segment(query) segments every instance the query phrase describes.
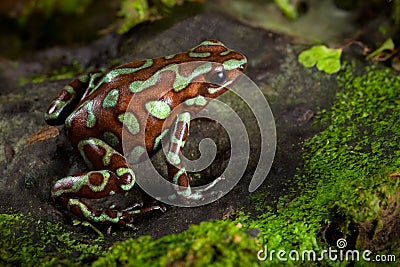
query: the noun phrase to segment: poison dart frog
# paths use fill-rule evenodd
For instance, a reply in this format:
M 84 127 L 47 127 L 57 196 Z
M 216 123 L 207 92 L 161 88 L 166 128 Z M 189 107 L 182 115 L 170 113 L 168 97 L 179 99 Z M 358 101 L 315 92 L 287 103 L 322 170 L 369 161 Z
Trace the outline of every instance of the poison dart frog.
M 107 72 L 94 72 L 83 75 L 67 84 L 53 101 L 45 114 L 45 121 L 50 125 L 60 125 L 65 123 L 67 134 L 74 148 L 82 157 L 90 170 L 63 178 L 57 181 L 51 189 L 52 198 L 60 203 L 76 215 L 92 222 L 105 223 L 113 223 L 123 226 L 131 227 L 129 218 L 152 210 L 161 209 L 161 206 L 142 207 L 139 205 L 121 210 L 113 208 L 96 209 L 82 199 L 102 199 L 108 196 L 129 191 L 135 185 L 135 174 L 129 164 L 122 145 L 122 135 L 128 142 L 130 156 L 140 160 L 144 153 L 151 155 L 160 149 L 160 139 L 170 136 L 167 156 L 168 180 L 187 189 L 176 193 L 188 198 L 200 197 L 190 191 L 189 176 L 181 163 L 176 161 L 184 145 L 189 129 L 191 115 L 196 114 L 206 106 L 210 99 L 217 97 L 227 90 L 226 86 L 235 81 L 246 66 L 247 61 L 245 56 L 227 48 L 223 43 L 213 40 L 207 40 L 185 52 L 158 58 L 127 63 L 114 68 Z M 173 109 L 184 106 L 180 113 L 171 118 Z M 133 98 L 134 103 L 129 104 Z M 187 65 L 181 63 L 192 63 Z

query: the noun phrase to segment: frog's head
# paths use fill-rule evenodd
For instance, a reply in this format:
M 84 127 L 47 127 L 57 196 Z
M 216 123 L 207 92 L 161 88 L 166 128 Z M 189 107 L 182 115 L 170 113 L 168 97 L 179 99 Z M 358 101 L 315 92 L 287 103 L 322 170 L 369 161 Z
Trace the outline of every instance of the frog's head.
M 245 56 L 228 48 L 221 42 L 213 40 L 208 40 L 189 50 L 189 56 L 194 57 L 198 60 L 210 62 L 208 66 L 208 70 L 204 75 L 204 79 L 207 83 L 202 86 L 199 93 L 204 96 L 211 98 L 215 98 L 227 90 L 227 86 L 233 83 L 240 75 L 244 70 L 247 64 L 247 60 Z

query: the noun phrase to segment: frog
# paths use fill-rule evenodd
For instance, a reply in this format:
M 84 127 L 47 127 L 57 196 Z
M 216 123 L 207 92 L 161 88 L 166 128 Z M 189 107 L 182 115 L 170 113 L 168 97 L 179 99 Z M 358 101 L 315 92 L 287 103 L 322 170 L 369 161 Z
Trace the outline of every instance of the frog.
M 206 40 L 187 51 L 153 59 L 140 60 L 123 64 L 108 71 L 96 71 L 83 74 L 63 87 L 59 93 L 51 103 L 44 116 L 46 123 L 50 125 L 65 125 L 67 136 L 73 147 L 86 163 L 88 170 L 80 173 L 67 176 L 56 181 L 51 190 L 52 199 L 75 215 L 90 222 L 111 224 L 134 228 L 131 222 L 132 217 L 154 210 L 165 210 L 164 205 L 155 205 L 144 207 L 140 202 L 124 209 L 113 206 L 106 208 L 96 208 L 83 199 L 100 199 L 117 194 L 128 193 L 135 186 L 136 177 L 130 163 L 132 159 L 140 161 L 145 153 L 151 156 L 161 149 L 161 140 L 170 139 L 167 147 L 166 160 L 169 182 L 184 190 L 176 190 L 177 196 L 189 199 L 201 198 L 201 193 L 193 193 L 190 186 L 190 178 L 179 157 L 189 133 L 190 119 L 207 105 L 211 99 L 215 98 L 228 90 L 227 86 L 234 82 L 246 68 L 247 60 L 244 55 L 228 48 L 219 40 Z M 184 67 L 183 63 L 190 63 L 190 67 Z M 123 145 L 123 136 L 128 146 Z

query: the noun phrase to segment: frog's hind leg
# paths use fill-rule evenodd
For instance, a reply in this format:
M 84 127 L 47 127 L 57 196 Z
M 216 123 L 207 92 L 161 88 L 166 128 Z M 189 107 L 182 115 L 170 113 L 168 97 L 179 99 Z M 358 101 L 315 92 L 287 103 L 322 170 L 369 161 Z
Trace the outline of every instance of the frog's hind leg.
M 52 197 L 66 207 L 76 215 L 87 219 L 94 222 L 107 223 L 116 223 L 125 226 L 133 227 L 125 219 L 153 210 L 158 209 L 163 210 L 163 207 L 155 206 L 140 208 L 133 207 L 124 210 L 110 209 L 96 209 L 82 200 L 82 198 L 93 199 L 103 198 L 118 193 L 124 193 L 130 190 L 133 186 L 135 182 L 135 177 L 134 173 L 130 168 L 125 159 L 121 154 L 101 140 L 92 138 L 94 139 L 85 139 L 78 144 L 78 148 L 84 159 L 90 168 L 94 169 L 94 171 L 86 172 L 66 177 L 57 181 L 52 190 Z
M 63 88 L 52 102 L 49 107 L 45 115 L 45 119 L 48 125 L 59 125 L 64 123 L 66 118 L 75 108 L 79 101 L 93 89 L 94 85 L 99 78 L 103 75 L 102 72 L 92 72 L 87 74 L 82 75 L 78 78 L 72 81 Z

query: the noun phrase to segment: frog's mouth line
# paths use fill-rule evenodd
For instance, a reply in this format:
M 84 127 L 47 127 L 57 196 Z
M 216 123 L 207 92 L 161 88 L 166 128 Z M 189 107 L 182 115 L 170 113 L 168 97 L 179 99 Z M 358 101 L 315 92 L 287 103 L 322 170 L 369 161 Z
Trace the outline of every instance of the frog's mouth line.
M 213 95 L 214 94 L 215 94 L 224 89 L 228 86 L 234 82 L 234 80 L 231 80 L 222 85 L 210 84 L 207 90 L 209 94 Z

